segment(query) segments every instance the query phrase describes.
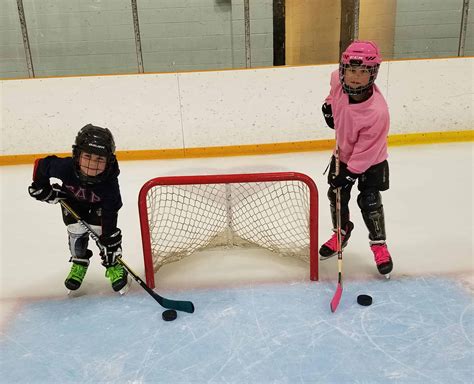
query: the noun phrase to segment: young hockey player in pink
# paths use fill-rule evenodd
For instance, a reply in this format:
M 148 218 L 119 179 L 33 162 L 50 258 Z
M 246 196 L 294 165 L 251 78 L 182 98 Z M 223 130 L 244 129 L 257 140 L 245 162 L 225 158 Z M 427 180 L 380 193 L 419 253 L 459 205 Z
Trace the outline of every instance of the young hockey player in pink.
M 52 155 L 35 161 L 33 176 L 33 182 L 29 188 L 29 194 L 34 198 L 41 201 L 55 204 L 64 199 L 79 215 L 86 222 L 100 235 L 100 241 L 107 251 L 101 253 L 102 263 L 106 270 L 106 276 L 110 279 L 113 291 L 122 291 L 128 284 L 128 272 L 116 261 L 122 255 L 121 244 L 122 240 L 121 231 L 117 226 L 118 212 L 122 205 L 118 180 L 119 170 L 115 155 L 115 145 L 113 135 L 108 129 L 88 124 L 79 131 L 73 146 L 72 157 L 60 158 Z M 87 271 L 93 253 L 88 248 L 89 236 L 85 229 L 63 207 L 62 212 L 63 221 L 67 227 L 69 248 L 71 255 L 70 262 L 72 262 L 71 270 L 65 281 L 65 286 L 70 290 L 77 290 L 81 285 Z M 62 180 L 62 186 L 50 184 L 50 178 L 56 178 Z
M 339 175 L 335 176 L 335 156 L 332 157 L 328 179 L 330 186 L 328 191 L 333 227 L 336 227 L 336 189 L 341 187 L 341 221 L 342 247 L 346 246 L 354 226 L 350 219 L 348 203 L 350 199 L 352 186 L 357 180 L 359 193 L 357 202 L 369 232 L 370 247 L 373 252 L 378 271 L 385 276 L 392 271 L 393 265 L 386 243 L 385 221 L 381 193 L 389 188 L 389 169 L 387 159 L 387 137 L 389 129 L 389 114 L 386 102 L 378 87 L 374 83 L 382 60 L 377 45 L 370 41 L 353 41 L 342 55 L 339 70 L 332 72 L 330 84 L 331 88 L 322 109 L 327 125 L 335 130 L 339 149 L 340 167 Z M 322 261 L 337 254 L 337 236 L 335 232 L 330 239 L 322 245 L 319 251 Z

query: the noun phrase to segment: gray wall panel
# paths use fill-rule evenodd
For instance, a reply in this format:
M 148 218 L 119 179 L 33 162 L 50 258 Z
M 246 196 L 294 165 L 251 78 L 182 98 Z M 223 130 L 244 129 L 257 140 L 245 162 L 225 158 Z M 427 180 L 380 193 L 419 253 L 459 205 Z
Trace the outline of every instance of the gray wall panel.
M 25 52 L 23 42 L 16 0 L 0 0 L 1 15 L 0 20 L 0 78 L 28 78 L 28 72 Z
M 399 0 L 397 3 L 397 10 L 395 28 L 394 51 L 393 58 L 425 58 L 436 57 L 457 56 L 463 0 L 433 0 L 425 1 Z
M 36 76 L 60 76 L 71 73 L 76 75 L 114 73 L 137 73 L 137 66 L 130 0 L 108 0 L 99 2 L 91 0 L 65 0 L 61 1 L 43 0 L 23 0 L 27 22 L 31 49 Z
M 138 73 L 138 68 L 131 5 L 131 0 L 23 0 L 34 68 L 36 76 L 57 76 L 68 75 Z M 245 49 L 244 0 L 139 0 L 137 4 L 141 36 L 142 52 L 145 72 L 160 72 L 233 68 L 244 68 L 246 64 Z M 457 55 L 463 0 L 397 0 L 393 58 L 425 58 Z M 28 73 L 18 13 L 16 0 L 0 0 L 0 78 L 28 77 Z M 251 66 L 273 66 L 273 0 L 250 0 Z M 474 55 L 474 0 L 470 1 L 464 56 Z
M 147 1 L 140 2 L 139 14 L 145 70 L 147 72 L 158 72 L 174 70 L 207 69 L 234 68 L 245 67 L 244 12 L 243 1 L 208 0 L 182 1 L 173 2 L 161 1 L 157 2 Z M 251 19 L 251 52 L 258 62 L 257 66 L 271 66 L 273 62 L 273 12 L 271 0 L 261 0 L 257 2 L 251 1 L 250 15 Z

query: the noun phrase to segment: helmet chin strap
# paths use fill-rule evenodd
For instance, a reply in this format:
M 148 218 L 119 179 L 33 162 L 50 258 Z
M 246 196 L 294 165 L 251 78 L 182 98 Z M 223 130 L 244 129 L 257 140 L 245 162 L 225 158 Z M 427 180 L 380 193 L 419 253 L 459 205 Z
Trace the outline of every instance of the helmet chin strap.
M 355 94 L 348 94 L 350 104 L 354 104 L 363 102 L 367 100 L 372 96 L 373 92 L 373 86 L 372 88 L 368 89 L 361 93 Z
M 347 95 L 352 96 L 368 96 L 372 94 L 373 84 L 368 85 L 366 86 L 362 86 L 357 88 L 353 88 L 349 86 L 344 84 L 343 86 L 343 90 Z

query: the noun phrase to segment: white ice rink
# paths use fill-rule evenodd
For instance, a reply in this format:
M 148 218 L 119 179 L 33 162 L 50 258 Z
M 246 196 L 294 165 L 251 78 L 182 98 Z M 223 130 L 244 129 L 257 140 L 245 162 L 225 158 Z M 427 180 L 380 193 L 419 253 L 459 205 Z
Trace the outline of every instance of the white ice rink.
M 367 364 L 381 354 L 394 366 L 392 373 L 363 372 L 355 382 L 376 382 L 397 379 L 395 372 L 403 372 L 396 382 L 474 382 L 472 369 L 474 330 L 472 293 L 474 285 L 473 224 L 473 145 L 469 143 L 389 147 L 390 189 L 382 194 L 386 218 L 387 242 L 395 264 L 391 281 L 382 281 L 376 270 L 368 244 L 367 232 L 356 202 L 357 190 L 352 191 L 351 214 L 355 229 L 344 255 L 344 295 L 337 313 L 330 314 L 329 304 L 337 278 L 337 263 L 333 258 L 320 264 L 320 282 L 309 283 L 309 266 L 302 261 L 279 257 L 266 251 L 209 251 L 163 267 L 156 276 L 157 291 L 168 297 L 193 298 L 197 313 L 180 317 L 174 322 L 174 333 L 190 332 L 198 340 L 177 353 L 174 358 L 184 363 L 175 381 L 161 372 L 155 377 L 153 360 L 143 355 L 140 364 L 125 362 L 136 374 L 129 376 L 117 375 L 99 373 L 112 367 L 81 365 L 81 372 L 68 377 L 67 368 L 50 376 L 44 372 L 36 378 L 29 376 L 21 377 L 21 366 L 35 367 L 35 360 L 41 353 L 55 350 L 48 342 L 57 335 L 54 330 L 56 325 L 67 343 L 70 329 L 64 329 L 59 321 L 63 310 L 77 312 L 78 317 L 94 308 L 98 321 L 101 316 L 123 317 L 124 324 L 132 324 L 144 315 L 129 310 L 148 306 L 157 313 L 156 332 L 167 333 L 160 318 L 161 310 L 136 283 L 126 298 L 115 297 L 95 255 L 79 296 L 65 300 L 64 279 L 69 271 L 67 237 L 59 207 L 37 202 L 28 196 L 27 187 L 31 181 L 32 166 L 10 166 L 0 168 L 1 186 L 1 279 L 0 283 L 2 344 L 1 372 L 12 372 L 5 377 L 18 382 L 177 382 L 241 382 L 344 382 L 349 379 L 336 373 L 344 369 L 337 360 L 338 350 L 307 349 L 303 359 L 314 353 L 330 365 L 322 381 L 313 370 L 315 364 L 300 366 L 296 372 L 282 364 L 299 344 L 291 344 L 290 339 L 303 343 L 300 332 L 305 324 L 288 316 L 283 332 L 278 321 L 266 325 L 274 340 L 282 337 L 289 349 L 281 362 L 271 350 L 263 359 L 270 372 L 279 371 L 278 377 L 260 368 L 261 377 L 249 368 L 259 364 L 259 357 L 247 356 L 247 371 L 240 365 L 246 358 L 231 353 L 236 344 L 253 342 L 234 339 L 229 345 L 218 331 L 223 324 L 232 332 L 236 331 L 230 322 L 245 304 L 246 290 L 251 289 L 253 300 L 262 300 L 262 309 L 272 293 L 304 298 L 299 306 L 320 319 L 322 328 L 332 329 L 332 322 L 339 324 L 338 337 L 366 338 L 371 351 L 361 351 Z M 119 216 L 119 226 L 124 234 L 123 255 L 128 264 L 144 278 L 137 204 L 138 190 L 148 180 L 156 176 L 257 172 L 294 171 L 309 174 L 315 181 L 319 190 L 319 238 L 322 243 L 331 235 L 326 178 L 323 174 L 330 156 L 329 151 L 261 156 L 151 161 L 121 162 L 120 182 L 124 204 Z M 445 289 L 463 297 L 455 313 L 440 315 L 444 320 L 452 314 L 447 326 L 458 325 L 459 339 L 457 346 L 441 344 L 435 347 L 447 350 L 430 355 L 438 368 L 429 372 L 415 367 L 417 359 L 423 359 L 423 352 L 413 347 L 426 341 L 412 334 L 410 343 L 397 342 L 405 348 L 406 361 L 396 354 L 397 344 L 383 347 L 370 333 L 370 316 L 377 312 L 364 312 L 354 302 L 354 294 L 375 290 L 372 311 L 377 309 L 377 299 L 386 304 L 391 288 L 402 297 L 423 293 L 419 302 L 436 301 Z M 36 348 L 34 339 L 21 339 L 28 330 L 48 325 L 44 348 Z M 429 313 L 421 311 L 416 318 L 417 326 L 432 332 L 441 332 Z M 199 343 L 198 331 L 216 337 L 216 352 Z M 350 336 L 341 329 L 361 317 L 366 316 L 359 333 Z M 216 305 L 212 324 L 216 333 L 206 327 L 204 308 L 209 306 L 209 300 Z M 83 325 L 81 337 L 93 337 L 104 330 L 93 322 L 90 326 Z M 392 299 L 391 319 L 397 318 L 407 308 Z M 396 333 L 402 323 L 396 321 L 384 325 L 384 330 Z M 195 352 L 210 363 L 196 371 Z M 118 329 L 117 342 L 130 330 L 126 327 Z M 255 312 L 248 308 L 246 320 L 255 321 Z M 161 350 L 155 361 L 163 361 L 167 352 Z M 311 296 L 326 304 L 312 306 Z M 147 347 L 149 354 L 157 353 L 156 344 Z M 356 353 L 360 346 L 350 344 L 345 347 Z M 279 317 L 269 310 L 257 313 L 273 317 Z M 51 372 L 54 362 L 41 361 Z M 286 303 L 278 302 L 280 313 L 285 312 Z M 453 361 L 465 367 L 460 374 Z M 225 372 L 228 367 L 236 368 L 233 375 Z M 220 361 L 212 352 L 227 356 Z M 45 322 L 36 323 L 39 312 Z M 341 340 L 335 336 L 329 343 L 337 343 Z M 30 305 L 40 306 L 28 313 Z M 45 319 L 42 309 L 52 315 Z M 257 333 L 263 331 L 261 318 Z M 16 355 L 19 340 L 24 340 Z M 262 296 L 254 295 L 262 287 Z M 132 348 L 137 354 L 146 353 Z

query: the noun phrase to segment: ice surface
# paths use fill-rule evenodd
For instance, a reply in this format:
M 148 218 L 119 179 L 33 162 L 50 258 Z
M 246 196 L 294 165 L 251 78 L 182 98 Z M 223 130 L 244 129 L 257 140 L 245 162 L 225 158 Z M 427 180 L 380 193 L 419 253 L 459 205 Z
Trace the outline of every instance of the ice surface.
M 179 313 L 176 321 L 167 324 L 161 320 L 162 308 L 135 284 L 125 298 L 113 293 L 95 255 L 84 285 L 74 297 L 66 298 L 63 282 L 69 270 L 67 237 L 58 207 L 33 201 L 27 194 L 32 166 L 0 167 L 1 189 L 0 256 L 1 339 L 0 344 L 1 382 L 32 383 L 352 383 L 394 382 L 409 383 L 473 383 L 474 307 L 472 297 L 474 258 L 472 250 L 473 226 L 472 143 L 390 148 L 390 190 L 382 193 L 387 220 L 388 244 L 396 265 L 390 281 L 378 276 L 368 245 L 367 233 L 358 209 L 354 190 L 351 208 L 355 229 L 343 256 L 344 292 L 338 310 L 333 315 L 328 308 L 337 283 L 337 259 L 328 260 L 320 264 L 320 283 L 309 282 L 309 265 L 300 260 L 279 257 L 265 251 L 209 251 L 163 267 L 156 276 L 158 292 L 166 297 L 193 301 L 196 307 L 195 314 Z M 325 178 L 322 174 L 329 158 L 329 152 L 308 153 L 231 158 L 122 162 L 120 180 L 124 203 L 118 222 L 124 234 L 124 258 L 135 271 L 144 276 L 137 205 L 138 190 L 148 179 L 162 175 L 279 171 L 298 171 L 311 175 L 320 189 L 320 243 L 331 234 Z M 357 305 L 356 296 L 362 293 L 373 295 L 374 304 L 367 308 Z

